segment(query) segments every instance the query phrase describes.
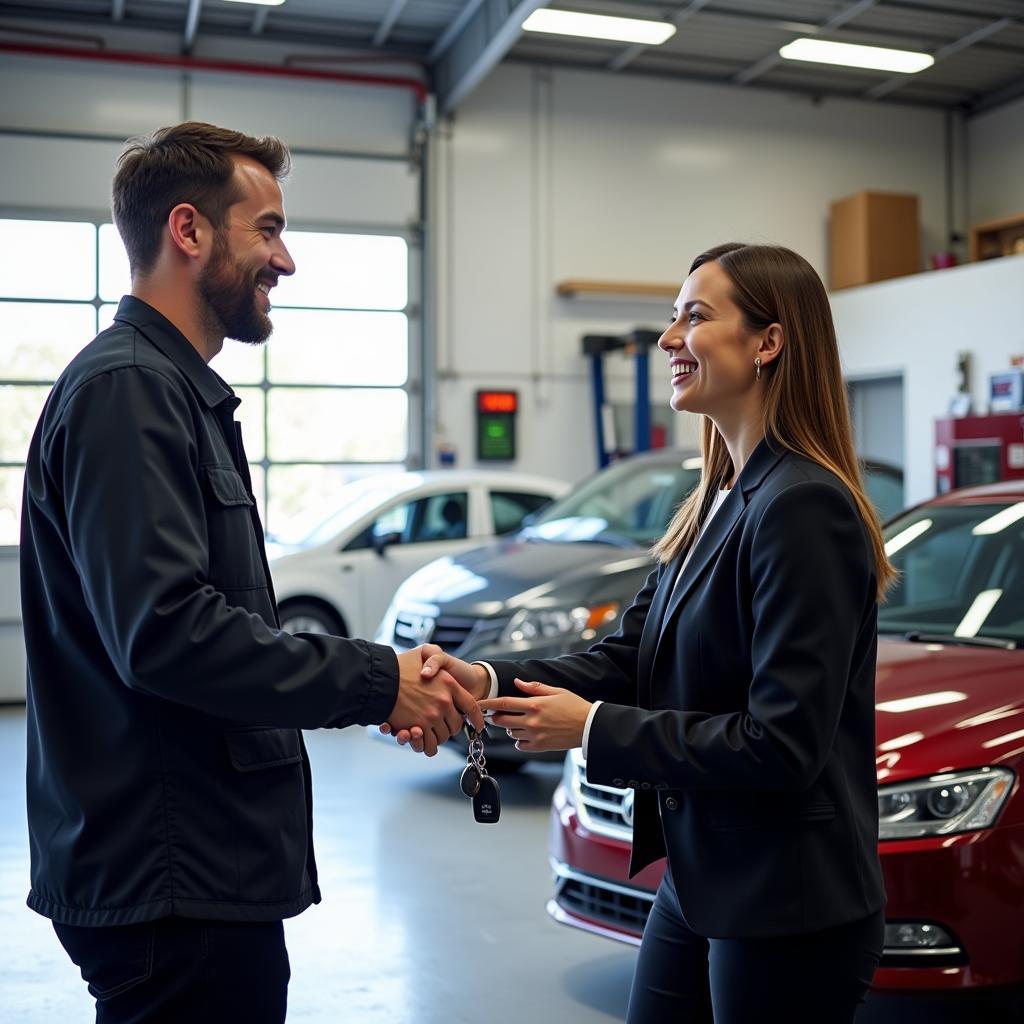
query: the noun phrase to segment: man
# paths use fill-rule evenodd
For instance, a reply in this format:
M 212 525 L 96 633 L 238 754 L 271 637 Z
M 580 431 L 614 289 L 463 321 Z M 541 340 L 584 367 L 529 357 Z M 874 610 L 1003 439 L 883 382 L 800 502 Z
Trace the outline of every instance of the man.
M 279 180 L 288 172 L 289 156 L 281 142 L 188 122 L 131 144 L 121 158 L 113 189 L 113 215 L 129 255 L 133 292 L 120 303 L 115 321 L 73 360 L 52 389 L 28 455 L 21 546 L 22 592 L 28 663 L 28 809 L 32 870 L 29 906 L 48 918 L 97 999 L 97 1021 L 283 1022 L 289 969 L 281 921 L 321 900 L 311 840 L 311 771 L 299 729 L 382 723 L 426 725 L 428 753 L 461 726 L 462 710 L 482 729 L 476 702 L 452 679 L 422 681 L 420 651 L 397 656 L 389 647 L 335 637 L 281 632 L 232 391 L 207 365 L 228 337 L 258 345 L 271 335 L 269 292 L 295 269 L 281 236 L 285 223 Z

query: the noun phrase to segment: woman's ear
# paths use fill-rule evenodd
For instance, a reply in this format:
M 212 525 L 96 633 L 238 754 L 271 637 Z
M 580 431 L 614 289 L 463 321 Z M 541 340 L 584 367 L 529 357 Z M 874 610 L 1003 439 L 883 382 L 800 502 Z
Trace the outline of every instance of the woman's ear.
M 761 360 L 761 365 L 766 365 L 777 359 L 785 345 L 785 336 L 781 324 L 773 323 L 769 327 L 762 339 L 757 353 Z

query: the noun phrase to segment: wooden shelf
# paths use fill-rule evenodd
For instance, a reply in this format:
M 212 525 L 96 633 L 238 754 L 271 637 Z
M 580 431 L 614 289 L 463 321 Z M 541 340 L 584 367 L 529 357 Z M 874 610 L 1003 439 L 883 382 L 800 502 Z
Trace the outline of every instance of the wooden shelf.
M 1024 212 L 1016 215 L 980 223 L 972 226 L 970 233 L 970 257 L 972 261 L 984 260 L 1024 252 Z
M 678 283 L 658 283 L 572 279 L 556 283 L 556 293 L 563 297 L 573 297 L 579 295 L 647 297 L 656 298 L 674 298 L 678 295 L 680 286 Z

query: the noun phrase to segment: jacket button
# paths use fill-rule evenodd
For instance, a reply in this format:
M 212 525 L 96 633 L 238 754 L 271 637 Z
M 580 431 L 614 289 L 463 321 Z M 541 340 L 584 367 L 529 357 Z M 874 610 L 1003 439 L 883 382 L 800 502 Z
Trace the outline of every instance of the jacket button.
M 673 812 L 677 810 L 679 805 L 677 799 L 673 797 L 667 797 L 665 800 L 665 805 L 666 809 Z
M 651 783 L 645 781 L 641 783 L 641 790 L 649 790 L 652 788 Z
M 639 786 L 639 782 L 634 779 L 628 779 L 627 786 L 634 789 Z
M 613 786 L 621 788 L 625 786 L 625 781 L 620 778 L 615 778 L 611 781 Z

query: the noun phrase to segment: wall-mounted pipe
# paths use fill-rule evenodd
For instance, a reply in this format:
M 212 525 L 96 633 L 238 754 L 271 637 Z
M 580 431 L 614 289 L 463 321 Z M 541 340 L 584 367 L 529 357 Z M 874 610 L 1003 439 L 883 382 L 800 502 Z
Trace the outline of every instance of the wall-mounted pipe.
M 217 60 L 187 56 L 104 50 L 92 50 L 0 41 L 0 52 L 32 56 L 123 64 L 154 68 L 225 73 L 324 81 L 337 83 L 406 89 L 414 93 L 419 103 L 424 103 L 428 94 L 427 85 L 413 78 L 342 72 L 300 67 Z

